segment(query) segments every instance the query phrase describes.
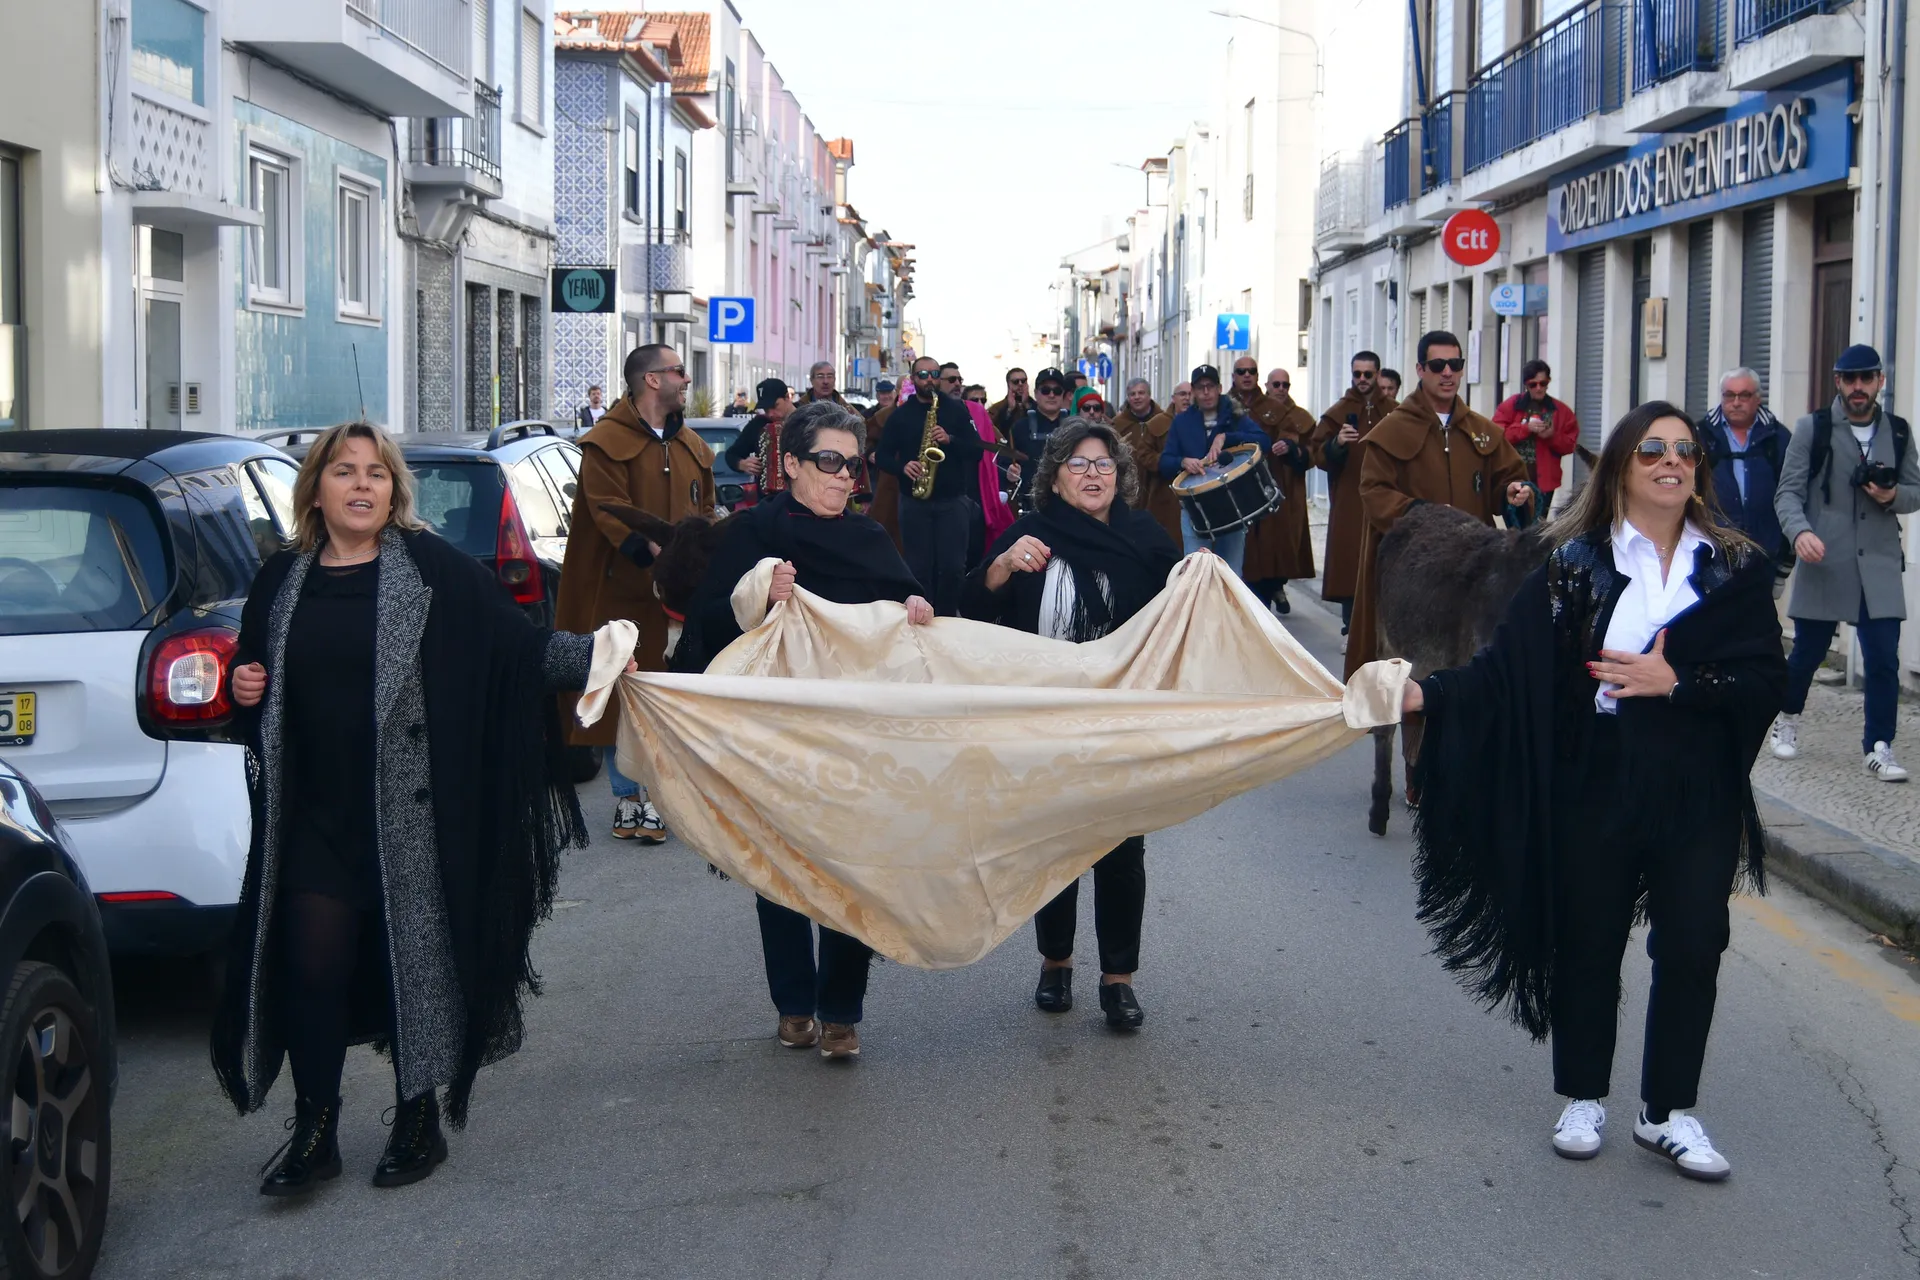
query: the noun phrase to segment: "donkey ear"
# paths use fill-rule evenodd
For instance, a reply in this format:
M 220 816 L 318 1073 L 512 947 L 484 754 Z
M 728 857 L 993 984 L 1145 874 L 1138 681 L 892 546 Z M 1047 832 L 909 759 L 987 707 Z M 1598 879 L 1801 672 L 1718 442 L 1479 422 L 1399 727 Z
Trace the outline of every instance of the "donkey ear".
M 615 518 L 656 544 L 664 547 L 672 540 L 674 529 L 672 524 L 640 509 L 627 504 L 611 501 L 604 501 L 597 504 L 599 510 Z

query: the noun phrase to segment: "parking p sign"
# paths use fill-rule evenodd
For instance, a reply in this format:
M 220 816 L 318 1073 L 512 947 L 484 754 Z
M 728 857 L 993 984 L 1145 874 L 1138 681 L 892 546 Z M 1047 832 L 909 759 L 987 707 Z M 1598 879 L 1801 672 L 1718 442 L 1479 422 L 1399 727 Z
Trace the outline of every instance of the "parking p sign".
M 752 343 L 755 339 L 755 300 L 750 297 L 714 297 L 709 302 L 709 342 L 716 344 Z

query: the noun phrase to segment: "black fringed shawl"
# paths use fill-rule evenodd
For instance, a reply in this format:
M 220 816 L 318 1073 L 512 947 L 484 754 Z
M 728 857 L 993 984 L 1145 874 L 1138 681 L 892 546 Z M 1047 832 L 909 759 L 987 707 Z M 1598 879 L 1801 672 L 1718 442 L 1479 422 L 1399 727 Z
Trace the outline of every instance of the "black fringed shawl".
M 987 589 L 985 577 L 994 560 L 1026 535 L 1035 536 L 1066 564 L 1074 580 L 1074 614 L 1068 631 L 1076 643 L 1097 639 L 1126 623 L 1163 589 L 1181 554 L 1157 520 L 1146 512 L 1131 510 L 1121 498 L 1114 499 L 1104 522 L 1055 496 L 1034 512 L 1024 516 L 1007 528 L 965 582 L 961 615 L 1041 634 L 1045 573 L 1014 573 L 998 592 Z
M 1424 682 L 1427 724 L 1415 778 L 1422 802 L 1415 818 L 1418 912 L 1447 968 L 1491 1008 L 1506 1004 L 1513 1019 L 1539 1040 L 1548 1034 L 1552 967 L 1553 808 L 1556 786 L 1580 775 L 1596 714 L 1593 698 L 1598 686 L 1584 665 L 1596 658 L 1627 579 L 1615 569 L 1609 539 L 1589 534 L 1563 544 L 1521 587 L 1492 643 L 1465 667 L 1437 673 Z M 1700 549 L 1691 581 L 1701 600 L 1669 623 L 1664 653 L 1679 679 L 1671 699 L 1621 699 L 1620 728 L 1637 777 L 1654 780 L 1652 791 L 1621 797 L 1621 804 L 1639 806 L 1649 831 L 1683 835 L 1692 813 L 1739 811 L 1746 878 L 1762 892 L 1764 839 L 1748 776 L 1768 727 L 1780 707 L 1787 675 L 1768 559 L 1743 546 L 1728 556 Z

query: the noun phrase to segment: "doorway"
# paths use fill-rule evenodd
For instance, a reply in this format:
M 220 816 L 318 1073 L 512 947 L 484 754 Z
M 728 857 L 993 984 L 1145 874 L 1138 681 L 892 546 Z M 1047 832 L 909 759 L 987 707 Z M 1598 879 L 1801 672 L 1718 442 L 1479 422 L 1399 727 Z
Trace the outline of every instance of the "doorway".
M 1814 318 L 1809 411 L 1818 410 L 1832 395 L 1831 369 L 1851 339 L 1853 310 L 1852 259 L 1854 219 L 1853 193 L 1842 191 L 1820 197 L 1815 204 L 1814 231 Z
M 135 229 L 140 299 L 139 313 L 141 362 L 138 370 L 142 425 L 149 429 L 181 431 L 188 406 L 182 371 L 182 311 L 185 298 L 183 234 L 141 225 Z

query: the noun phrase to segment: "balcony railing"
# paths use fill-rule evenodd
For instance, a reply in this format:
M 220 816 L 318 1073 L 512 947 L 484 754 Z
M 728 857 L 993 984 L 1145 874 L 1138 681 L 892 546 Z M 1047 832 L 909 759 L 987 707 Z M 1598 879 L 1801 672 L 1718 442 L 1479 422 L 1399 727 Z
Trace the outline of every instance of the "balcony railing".
M 411 163 L 439 167 L 461 167 L 477 170 L 498 182 L 501 177 L 500 128 L 501 95 L 498 90 L 477 83 L 474 87 L 475 110 L 472 118 L 450 117 L 418 121 L 410 148 Z
M 1389 210 L 1408 204 L 1411 198 L 1411 119 L 1401 122 L 1385 134 L 1382 141 L 1383 169 L 1382 188 L 1384 209 Z
M 381 31 L 462 79 L 469 75 L 473 28 L 469 0 L 346 0 L 347 7 L 378 27 Z
M 1775 30 L 1812 15 L 1832 13 L 1836 6 L 1833 0 L 1735 0 L 1735 44 L 1743 45 Z
M 1594 114 L 1616 110 L 1622 106 L 1626 55 L 1624 8 L 1600 2 L 1562 18 L 1481 72 L 1467 89 L 1466 167 L 1469 172 Z
M 1453 180 L 1453 123 L 1455 94 L 1449 93 L 1436 100 L 1422 115 L 1421 143 L 1421 178 L 1420 191 L 1422 195 L 1450 184 Z
M 1330 157 L 1321 166 L 1315 204 L 1315 244 L 1322 247 L 1364 242 L 1367 226 L 1378 216 L 1377 191 L 1372 181 L 1374 164 L 1373 147 L 1359 154 L 1343 153 Z
M 1636 9 L 1633 91 L 1639 92 L 1689 72 L 1716 70 L 1722 54 L 1722 4 L 1717 0 L 1641 0 Z

